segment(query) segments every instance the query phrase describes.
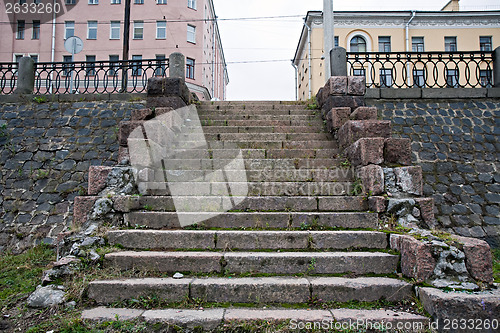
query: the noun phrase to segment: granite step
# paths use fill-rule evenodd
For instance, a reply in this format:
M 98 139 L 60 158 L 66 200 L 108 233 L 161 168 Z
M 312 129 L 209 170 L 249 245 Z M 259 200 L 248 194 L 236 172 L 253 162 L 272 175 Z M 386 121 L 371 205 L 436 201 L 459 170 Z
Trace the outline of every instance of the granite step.
M 318 128 L 311 126 L 203 126 L 204 133 L 318 133 Z M 321 131 L 326 133 L 326 129 L 321 129 Z
M 208 149 L 227 149 L 234 150 L 235 148 L 248 149 L 338 149 L 338 145 L 335 141 L 327 140 L 317 140 L 311 139 L 310 141 L 302 140 L 259 140 L 254 139 L 243 141 L 227 140 L 214 140 L 205 142 Z M 182 149 L 190 150 L 195 147 L 199 147 L 203 141 L 178 141 L 168 148 L 169 150 Z M 310 133 L 315 137 L 318 133 Z
M 147 212 L 133 212 L 125 214 L 125 219 L 129 226 L 151 229 L 181 229 L 179 221 L 179 213 L 185 220 L 204 220 L 197 225 L 201 228 L 239 229 L 244 228 L 267 229 L 308 228 L 332 228 L 355 229 L 378 229 L 378 214 L 374 213 L 348 212 L 234 212 L 227 212 L 223 213 L 211 212 L 153 212 Z
M 287 171 L 313 169 L 331 170 L 343 175 L 346 172 L 352 172 L 352 168 L 344 167 L 343 164 L 346 159 L 330 158 L 274 158 L 276 159 L 266 158 L 267 151 L 263 149 L 250 149 L 248 150 L 242 150 L 245 168 L 247 170 L 280 170 Z M 235 150 L 224 153 L 216 151 L 209 152 L 209 158 L 201 158 L 189 159 L 185 158 L 179 159 L 170 159 L 165 161 L 165 167 L 169 170 L 216 170 L 226 166 L 231 163 L 238 154 L 240 150 Z M 303 155 L 307 155 L 304 151 Z M 224 158 L 225 154 L 228 157 Z M 209 159 L 211 157 L 216 159 Z
M 245 110 L 237 109 L 224 109 L 218 110 L 202 108 L 198 108 L 198 115 L 232 115 L 236 114 L 255 115 L 261 114 L 272 115 L 303 115 L 314 116 L 320 112 L 315 110 L 299 109 L 294 109 L 294 110 L 287 108 L 274 109 L 266 107 L 258 107 L 260 108 L 244 109 Z
M 131 320 L 163 325 L 175 325 L 188 330 L 200 328 L 206 331 L 225 328 L 233 332 L 244 331 L 246 327 L 251 326 L 262 327 L 262 323 L 266 321 L 268 325 L 274 324 L 278 327 L 293 330 L 304 328 L 308 325 L 318 328 L 328 329 L 332 332 L 351 328 L 363 333 L 369 327 L 388 328 L 403 328 L 399 331 L 411 333 L 420 333 L 429 331 L 430 319 L 421 315 L 387 309 L 368 310 L 362 309 L 348 309 L 344 308 L 327 310 L 296 309 L 268 307 L 264 308 L 224 308 L 194 309 L 173 308 L 154 310 L 141 310 L 135 309 L 98 307 L 83 311 L 81 319 L 100 322 L 111 322 L 119 320 Z
M 320 299 L 325 302 L 342 302 L 357 301 L 370 302 L 381 300 L 396 302 L 413 298 L 412 285 L 406 282 L 391 278 L 371 277 L 351 278 L 329 277 L 267 277 L 225 278 L 194 278 L 188 277 L 183 279 L 163 278 L 154 278 L 115 280 L 101 280 L 90 282 L 88 289 L 88 297 L 94 300 L 99 304 L 105 304 L 155 295 L 161 299 L 167 299 L 171 302 L 182 302 L 187 298 L 198 299 L 210 303 L 216 302 L 224 303 L 293 304 L 309 302 L 313 298 Z
M 330 144 L 330 148 L 322 149 L 316 149 L 307 147 L 306 149 L 296 148 L 258 148 L 226 149 L 210 149 L 206 148 L 202 149 L 185 149 L 175 148 L 165 152 L 169 160 L 202 159 L 235 159 L 241 151 L 243 158 L 260 159 L 264 159 L 268 158 L 273 159 L 293 159 L 310 158 L 332 159 L 337 158 L 340 151 L 334 144 Z M 265 147 L 265 144 L 261 146 Z
M 373 231 L 262 231 L 192 230 L 174 230 L 168 231 L 146 230 L 116 230 L 107 232 L 108 241 L 110 245 L 127 249 L 144 250 L 152 249 L 159 250 L 268 250 L 336 250 L 359 249 L 387 249 L 387 234 Z
M 209 115 L 205 114 L 199 116 L 199 120 L 286 120 L 290 121 L 295 120 L 299 120 L 303 121 L 314 120 L 318 121 L 322 118 L 318 115 L 283 115 L 261 114 L 226 114 L 228 115 L 218 114 L 214 113 Z

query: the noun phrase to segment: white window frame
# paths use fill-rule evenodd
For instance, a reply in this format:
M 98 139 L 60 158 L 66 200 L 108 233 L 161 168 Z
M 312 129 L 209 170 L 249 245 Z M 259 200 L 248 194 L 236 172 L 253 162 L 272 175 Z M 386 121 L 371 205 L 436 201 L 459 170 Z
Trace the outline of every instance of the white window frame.
M 458 50 L 457 43 L 457 37 L 455 36 L 446 36 L 444 37 L 445 43 L 445 52 L 455 52 Z M 454 46 L 454 50 L 452 49 Z
M 34 40 L 39 40 L 40 38 L 41 25 L 41 21 L 39 20 L 33 20 L 32 23 L 32 35 L 31 39 Z M 37 30 L 35 30 L 35 22 L 37 22 L 38 26 L 37 25 Z M 37 31 L 37 36 L 35 36 L 35 31 Z M 38 38 L 35 38 L 36 37 Z
M 88 0 L 88 4 L 91 5 L 98 5 L 98 1 L 100 0 Z
M 195 0 L 188 0 L 188 8 L 195 10 L 197 10 L 197 1 Z
M 64 37 L 65 35 L 65 40 L 69 38 L 70 37 L 75 36 L 75 22 L 73 21 L 65 21 L 65 30 Z M 72 34 L 70 36 L 67 32 L 71 30 L 72 30 Z
M 379 72 L 380 78 L 380 87 L 384 87 L 385 88 L 391 87 L 393 84 L 393 79 L 392 70 L 390 69 L 385 68 L 381 68 Z
M 121 4 L 121 0 L 111 0 L 111 4 Z
M 134 21 L 133 30 L 133 39 L 138 40 L 142 40 L 144 37 L 144 22 L 142 21 Z M 139 35 L 139 31 L 140 33 L 140 38 Z
M 25 39 L 26 29 L 26 21 L 24 20 L 17 20 L 16 33 L 16 39 L 19 40 L 23 40 Z M 19 28 L 23 27 L 22 28 L 22 29 Z M 22 25 L 21 23 L 22 21 Z
M 421 36 L 416 36 L 412 37 L 412 52 L 425 52 L 425 38 Z M 422 46 L 422 50 L 419 50 L 419 46 L 421 45 Z M 414 50 L 414 46 L 416 46 L 415 48 Z M 421 44 L 420 42 L 421 39 Z
M 121 25 L 120 21 L 111 21 L 110 24 L 110 39 L 114 40 L 118 40 L 120 39 L 121 29 Z M 118 33 L 117 34 L 118 37 L 113 37 L 113 31 L 116 30 L 117 30 Z
M 187 27 L 187 42 L 189 42 L 195 44 L 196 44 L 196 26 L 188 24 Z
M 166 39 L 167 33 L 167 28 L 166 21 L 157 21 L 156 28 L 156 39 Z M 163 31 L 163 36 L 160 36 L 160 31 Z
M 91 40 L 95 40 L 97 39 L 98 21 L 87 21 L 87 39 Z M 91 38 L 91 31 L 92 31 L 95 30 L 95 37 L 93 38 Z
M 195 79 L 195 59 L 189 58 L 187 56 L 186 61 L 186 78 L 191 79 Z

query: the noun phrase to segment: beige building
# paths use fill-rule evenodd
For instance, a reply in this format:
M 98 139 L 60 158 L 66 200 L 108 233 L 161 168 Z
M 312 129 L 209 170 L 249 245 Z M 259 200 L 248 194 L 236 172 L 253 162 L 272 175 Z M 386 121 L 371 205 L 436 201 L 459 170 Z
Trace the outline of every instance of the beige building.
M 500 45 L 500 11 L 459 11 L 458 0 L 452 0 L 440 11 L 391 11 L 369 12 L 356 11 L 334 12 L 334 25 L 335 45 L 345 48 L 349 52 L 418 52 L 491 51 Z M 435 61 L 432 70 L 428 65 L 412 60 L 411 69 L 408 63 L 395 65 L 391 73 L 390 64 L 384 65 L 382 60 L 376 66 L 362 61 L 348 64 L 348 73 L 355 75 L 367 75 L 367 82 L 373 81 L 378 86 L 425 86 L 426 76 L 443 72 L 436 84 L 443 86 L 457 86 L 459 81 L 465 78 L 464 63 L 448 65 L 444 62 Z M 296 73 L 296 91 L 298 100 L 306 100 L 314 96 L 327 79 L 324 66 L 323 31 L 323 19 L 321 11 L 312 11 L 307 14 L 293 62 Z M 478 82 L 485 87 L 491 83 L 491 67 L 485 62 L 480 61 L 468 80 Z M 402 75 L 395 77 L 396 70 L 408 73 L 403 80 Z M 369 54 L 369 58 L 375 58 L 377 54 Z M 360 54 L 361 58 L 368 56 Z M 416 58 L 417 54 L 411 56 Z

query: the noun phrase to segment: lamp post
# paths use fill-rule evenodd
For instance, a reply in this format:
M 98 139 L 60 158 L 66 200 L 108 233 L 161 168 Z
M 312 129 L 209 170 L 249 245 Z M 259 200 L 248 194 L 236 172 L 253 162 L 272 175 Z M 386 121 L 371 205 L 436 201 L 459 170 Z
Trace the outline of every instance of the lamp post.
M 325 70 L 325 82 L 329 79 L 332 74 L 332 69 L 330 55 L 331 50 L 334 48 L 334 29 L 333 6 L 333 0 L 323 0 L 323 19 L 324 41 L 324 46 Z
M 125 11 L 124 24 L 123 43 L 122 66 L 122 82 L 121 93 L 127 93 L 128 75 L 128 71 L 129 47 L 130 23 L 130 8 L 131 0 L 125 0 Z

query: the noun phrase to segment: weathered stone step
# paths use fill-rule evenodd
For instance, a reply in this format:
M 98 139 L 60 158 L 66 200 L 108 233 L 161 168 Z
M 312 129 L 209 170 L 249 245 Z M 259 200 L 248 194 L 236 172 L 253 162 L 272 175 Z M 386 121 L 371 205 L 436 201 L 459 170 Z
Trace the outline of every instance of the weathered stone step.
M 286 120 L 290 121 L 295 120 L 300 120 L 304 121 L 313 120 L 319 121 L 321 119 L 319 115 L 283 115 L 261 114 L 218 114 L 214 113 L 209 115 L 204 114 L 199 116 L 199 119 L 203 121 L 204 120 Z
M 242 324 L 251 325 L 255 322 L 259 326 L 263 321 L 273 323 L 280 327 L 280 322 L 288 322 L 288 328 L 293 330 L 307 327 L 328 329 L 332 332 L 337 331 L 344 331 L 350 327 L 360 332 L 368 328 L 393 328 L 402 327 L 404 332 L 413 333 L 427 332 L 430 325 L 430 319 L 424 316 L 405 312 L 400 312 L 387 309 L 368 310 L 346 309 L 317 310 L 305 309 L 273 308 L 213 308 L 201 310 L 174 308 L 155 310 L 143 310 L 99 307 L 83 311 L 81 319 L 101 322 L 105 321 L 110 322 L 118 320 L 133 320 L 173 325 L 192 330 L 199 326 L 206 331 L 233 325 L 237 326 Z
M 227 231 L 223 230 L 209 231 L 174 230 L 170 231 L 142 230 L 118 230 L 116 231 L 109 231 L 107 235 L 109 244 L 114 246 L 119 245 L 124 248 L 128 249 L 145 250 L 149 249 L 166 250 L 185 249 L 212 250 L 216 249 L 223 250 L 319 250 L 334 249 L 338 250 L 367 248 L 374 249 L 385 249 L 387 245 L 387 237 L 385 233 L 370 231 Z
M 233 141 L 229 140 L 219 141 L 208 141 L 207 144 L 208 149 L 229 149 L 233 150 L 237 147 L 243 149 L 338 149 L 338 145 L 335 141 L 329 140 L 316 140 L 312 137 L 310 141 L 290 140 L 259 140 Z M 199 141 L 182 141 L 171 147 L 172 150 L 179 149 L 190 150 L 194 147 L 199 147 Z M 311 133 L 313 137 L 319 133 Z
M 318 133 L 318 128 L 311 126 L 204 126 L 203 129 L 204 133 Z M 326 133 L 326 129 L 321 129 L 322 131 Z
M 233 196 L 234 202 L 242 202 L 229 211 L 267 211 L 271 212 L 284 211 L 291 211 L 312 212 L 316 211 L 331 212 L 347 212 L 354 211 L 358 212 L 368 210 L 368 206 L 367 202 L 364 198 L 359 196 L 355 197 L 299 197 L 279 196 L 257 197 L 243 197 Z M 172 197 L 158 196 L 120 196 L 114 198 L 114 209 L 121 212 L 127 212 L 140 210 L 159 211 L 169 211 L 174 212 L 176 208 Z M 223 196 L 213 196 L 209 197 L 203 196 L 187 196 L 185 197 L 176 197 L 176 203 L 178 207 L 189 207 L 194 210 L 205 211 L 221 211 L 223 208 L 223 202 L 228 198 Z
M 262 149 L 253 149 L 251 150 L 242 150 L 246 170 L 260 170 L 264 169 L 271 170 L 280 170 L 283 172 L 294 172 L 294 170 L 319 169 L 330 170 L 344 175 L 348 172 L 353 172 L 352 168 L 343 166 L 345 159 L 329 158 L 273 158 L 266 158 L 266 150 Z M 166 169 L 171 170 L 216 170 L 225 167 L 232 162 L 234 158 L 238 155 L 239 150 L 230 151 L 225 155 L 228 155 L 225 159 L 221 149 L 214 156 L 213 151 L 210 156 L 215 157 L 215 159 L 204 158 L 190 159 L 171 159 L 165 160 Z M 254 158 L 247 156 L 249 155 L 259 156 Z
M 353 194 L 357 191 L 362 192 L 350 181 L 311 182 L 305 181 L 300 182 L 294 181 L 290 182 L 286 181 L 275 181 L 247 182 L 231 181 L 229 184 L 221 179 L 219 182 L 199 181 L 192 181 L 188 182 L 182 181 L 175 182 L 169 181 L 171 184 L 175 183 L 175 191 L 171 192 L 171 187 L 165 182 L 143 182 L 139 184 L 139 192 L 143 195 L 151 195 L 155 196 L 162 195 L 166 196 L 170 195 L 183 196 L 222 196 L 228 194 L 228 184 L 234 189 L 247 192 L 248 196 L 344 196 Z
M 363 229 L 374 229 L 378 228 L 378 214 L 374 213 L 302 212 L 228 212 L 224 213 L 196 212 L 178 213 L 170 212 L 151 212 L 132 212 L 125 215 L 129 225 L 133 227 L 140 227 L 152 229 L 181 229 L 178 214 L 187 219 L 193 216 L 199 219 L 206 219 L 202 222 L 198 223 L 198 226 L 208 228 L 238 229 L 243 228 L 274 229 L 301 228 L 318 228 L 322 227 L 329 228 Z
M 317 128 L 320 130 L 317 132 L 324 131 L 325 126 L 322 120 L 290 120 L 204 120 L 200 122 L 204 126 L 288 126 L 293 127 L 295 126 Z
M 168 299 L 171 303 L 184 301 L 186 297 L 202 300 L 206 302 L 235 303 L 256 303 L 260 304 L 277 303 L 287 304 L 298 303 L 306 303 L 315 297 L 325 302 L 347 302 L 353 300 L 371 302 L 384 299 L 388 301 L 399 301 L 412 299 L 412 285 L 406 282 L 389 278 L 358 278 L 318 277 L 301 278 L 295 277 L 256 277 L 254 278 L 186 278 L 178 280 L 170 278 L 154 278 L 119 280 L 104 280 L 90 282 L 88 289 L 88 297 L 100 304 L 106 304 L 129 299 L 137 299 L 154 295 L 161 299 Z
M 298 109 L 292 110 L 287 108 L 285 109 L 278 109 L 264 108 L 260 108 L 244 109 L 226 109 L 222 110 L 208 109 L 202 108 L 198 109 L 198 116 L 225 115 L 233 115 L 237 114 L 246 115 L 257 115 L 261 114 L 272 115 L 303 115 L 314 116 L 320 113 L 320 111 L 309 110 L 305 109 Z
M 320 140 L 326 141 L 333 140 L 332 134 L 326 133 L 222 133 L 218 134 L 214 133 L 207 133 L 204 138 L 208 141 L 215 141 L 219 140 L 228 141 L 280 141 L 293 140 L 297 141 Z

